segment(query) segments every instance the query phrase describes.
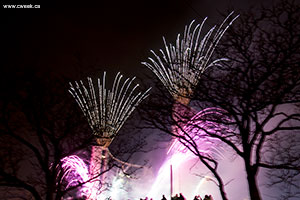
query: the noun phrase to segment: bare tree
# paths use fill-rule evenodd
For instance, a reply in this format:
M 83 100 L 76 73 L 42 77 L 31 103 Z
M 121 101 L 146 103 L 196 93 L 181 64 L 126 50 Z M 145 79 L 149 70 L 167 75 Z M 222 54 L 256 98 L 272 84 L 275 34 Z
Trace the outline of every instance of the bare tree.
M 216 183 L 218 187 L 223 200 L 228 200 L 227 196 L 225 192 L 224 183 L 218 172 L 218 163 L 208 151 L 210 145 L 204 144 L 212 142 L 206 139 L 206 132 L 214 132 L 218 134 L 223 131 L 221 127 L 210 116 L 214 115 L 222 118 L 223 115 L 220 110 L 212 108 L 202 111 L 195 115 L 196 111 L 189 107 L 190 102 L 195 93 L 195 89 L 204 72 L 209 68 L 218 65 L 225 58 L 212 59 L 213 53 L 222 37 L 231 24 L 239 17 L 230 13 L 225 19 L 221 25 L 212 27 L 207 33 L 202 34 L 206 18 L 199 24 L 194 25 L 194 20 L 185 28 L 182 40 L 180 34 L 178 34 L 175 45 L 172 44 L 168 45 L 163 37 L 165 49 L 160 51 L 160 56 L 152 50 L 153 58 L 149 57 L 150 63 L 144 62 L 142 63 L 152 70 L 161 81 L 174 99 L 170 99 L 165 95 L 158 95 L 165 92 L 158 92 L 158 94 L 151 104 L 150 108 L 146 108 L 146 120 L 155 127 L 177 138 L 171 145 L 175 147 L 175 151 L 184 151 L 187 149 L 197 156 L 204 165 L 206 166 L 216 179 Z M 161 107 L 164 101 L 173 103 L 171 111 L 166 108 L 165 115 L 161 115 L 162 110 Z M 159 101 L 158 113 L 153 112 L 154 105 L 158 105 L 155 101 Z M 156 99 L 158 96 L 159 100 Z
M 267 187 L 274 188 L 282 192 L 276 196 L 272 195 L 269 195 L 275 199 L 285 200 L 283 199 L 295 199 L 300 197 L 299 189 L 300 177 L 300 172 L 299 168 L 300 164 L 299 146 L 300 142 L 299 131 L 294 131 L 294 133 L 290 131 L 287 138 L 286 134 L 276 134 L 273 138 L 269 138 L 266 150 L 264 153 L 269 159 L 268 161 L 273 164 L 280 163 L 287 163 L 296 170 L 291 170 L 287 167 L 283 167 L 282 169 L 269 169 L 265 174 L 269 181 L 266 183 Z
M 60 199 L 69 197 L 76 198 L 81 197 L 76 193 L 82 190 L 86 184 L 94 181 L 105 173 L 114 169 L 120 169 L 120 171 L 130 175 L 135 172 L 137 168 L 129 170 L 124 170 L 124 166 L 134 153 L 138 152 L 145 144 L 145 140 L 132 140 L 126 144 L 122 144 L 122 149 L 117 146 L 121 144 L 117 142 L 112 145 L 119 151 L 112 150 L 114 159 L 108 159 L 106 168 L 95 176 L 84 180 L 77 177 L 78 173 L 74 168 L 70 167 L 69 168 L 63 167 L 68 156 L 77 156 L 82 158 L 82 164 L 89 165 L 89 159 L 91 152 L 91 146 L 98 145 L 87 122 L 73 98 L 68 92 L 69 86 L 66 80 L 57 77 L 53 77 L 48 74 L 39 75 L 34 71 L 27 69 L 27 71 L 16 73 L 11 71 L 4 74 L 7 75 L 1 80 L 0 123 L 0 160 L 0 188 L 1 196 L 6 199 L 22 197 L 28 199 Z M 99 191 L 110 189 L 111 184 L 104 180 L 100 182 Z M 74 177 L 73 183 L 67 183 L 66 176 Z
M 222 144 L 232 149 L 236 155 L 243 159 L 247 176 L 250 198 L 254 200 L 262 199 L 259 186 L 257 184 L 257 177 L 261 169 L 272 170 L 274 174 L 268 179 L 273 183 L 280 182 L 288 185 L 291 191 L 287 191 L 291 197 L 300 194 L 290 192 L 299 190 L 299 184 L 294 181 L 299 181 L 299 144 L 300 116 L 298 108 L 300 101 L 300 68 L 299 64 L 300 54 L 300 8 L 296 1 L 282 0 L 269 7 L 264 7 L 241 14 L 239 18 L 227 32 L 216 49 L 218 58 L 227 58 L 227 61 L 210 68 L 203 74 L 192 95 L 192 104 L 197 109 L 216 108 L 214 113 L 191 117 L 195 114 L 189 107 L 182 105 L 185 111 L 177 113 L 181 121 L 175 120 L 171 113 L 174 113 L 173 101 L 164 90 L 154 97 L 149 97 L 153 100 L 146 110 L 149 126 L 157 128 L 177 138 L 181 143 L 198 157 L 211 171 L 216 177 L 221 193 L 225 193 L 224 184 L 221 179 L 222 175 L 218 173 L 218 161 L 212 155 L 203 153 L 200 146 L 194 136 L 195 132 L 190 130 L 197 130 L 197 135 L 208 141 L 214 140 L 216 144 Z M 171 127 L 177 124 L 182 134 L 175 134 Z M 209 123 L 211 127 L 203 126 L 198 122 Z M 227 199 L 226 195 L 222 195 L 223 199 Z M 286 143 L 292 137 L 293 141 Z M 290 197 L 286 195 L 282 198 Z M 218 131 L 209 131 L 214 129 Z
M 300 40 L 298 36 L 300 32 L 300 5 L 295 1 L 278 1 L 278 2 L 270 7 L 262 7 L 260 12 L 250 12 L 241 16 L 238 22 L 228 32 L 222 44 L 218 49 L 219 54 L 231 60 L 216 70 L 211 70 L 198 86 L 196 99 L 225 110 L 232 121 L 231 127 L 233 131 L 229 137 L 225 135 L 210 135 L 219 139 L 233 149 L 237 155 L 243 159 L 245 166 L 251 199 L 262 199 L 257 182 L 257 176 L 260 169 L 287 170 L 294 175 L 299 169 L 299 162 L 300 156 L 297 152 L 294 157 L 290 157 L 291 150 L 286 153 L 284 158 L 272 159 L 292 146 L 299 149 L 299 139 L 296 143 L 284 143 L 288 138 L 293 137 L 299 138 L 300 126 L 300 115 L 296 108 L 300 101 L 300 68 L 299 64 L 300 54 Z M 276 150 L 276 154 L 266 154 L 271 147 Z
M 30 192 L 33 198 L 38 199 L 60 199 L 64 194 L 61 185 L 57 185 L 57 168 L 52 166 L 58 166 L 62 158 L 66 156 L 88 147 L 87 146 L 91 139 L 85 134 L 87 127 L 75 108 L 75 104 L 70 103 L 71 99 L 65 93 L 62 80 L 57 79 L 54 81 L 49 76 L 44 80 L 29 69 L 25 72 L 21 72 L 18 74 L 11 72 L 7 74 L 1 86 L 5 86 L 9 85 L 9 87 L 2 87 L 3 94 L 1 98 L 1 151 L 1 186 L 13 188 L 21 188 Z

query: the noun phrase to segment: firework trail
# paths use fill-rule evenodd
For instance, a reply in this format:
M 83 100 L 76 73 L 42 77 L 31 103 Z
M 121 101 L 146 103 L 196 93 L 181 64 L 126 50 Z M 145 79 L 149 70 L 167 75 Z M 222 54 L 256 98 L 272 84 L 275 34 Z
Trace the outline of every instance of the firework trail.
M 130 115 L 134 110 L 138 104 L 148 96 L 150 88 L 143 93 L 136 91 L 140 84 L 133 85 L 134 77 L 131 79 L 128 78 L 122 83 L 123 74 L 117 73 L 112 86 L 111 90 L 106 89 L 106 72 L 104 72 L 102 82 L 100 78 L 97 79 L 98 90 L 95 90 L 94 84 L 91 78 L 88 76 L 88 87 L 82 82 L 84 81 L 75 82 L 75 84 L 70 83 L 71 87 L 69 91 L 75 99 L 89 123 L 94 135 L 98 138 L 107 140 L 98 141 L 104 143 L 100 146 L 108 146 Z
M 133 82 L 136 77 L 122 81 L 123 76 L 119 72 L 115 77 L 111 90 L 106 88 L 106 72 L 104 72 L 102 80 L 98 77 L 95 88 L 93 80 L 89 77 L 87 79 L 87 85 L 82 81 L 71 83 L 69 91 L 76 101 L 87 120 L 94 136 L 95 136 L 97 145 L 93 146 L 92 149 L 89 170 L 88 170 L 83 166 L 83 162 L 77 157 L 67 157 L 63 159 L 64 163 L 62 167 L 66 168 L 64 177 L 67 178 L 71 171 L 76 171 L 80 174 L 80 178 L 84 181 L 92 180 L 87 187 L 88 187 L 89 191 L 88 199 L 99 199 L 100 188 L 105 178 L 102 173 L 106 171 L 109 158 L 113 159 L 123 165 L 127 165 L 135 167 L 142 167 L 140 166 L 124 162 L 116 158 L 110 153 L 108 148 L 120 129 L 133 111 L 135 110 L 136 106 L 149 95 L 150 88 L 143 93 L 138 91 L 139 84 L 134 85 Z M 70 182 L 75 182 L 79 180 L 70 180 Z M 84 170 L 83 174 L 78 172 Z
M 195 116 L 194 116 L 186 123 L 184 127 L 176 132 L 177 139 L 173 141 L 169 148 L 167 153 L 169 154 L 172 152 L 179 152 L 183 153 L 188 156 L 193 156 L 198 154 L 192 147 L 200 147 L 196 149 L 200 152 L 198 153 L 207 155 L 212 154 L 216 153 L 216 155 L 222 153 L 218 149 L 220 142 L 218 138 L 221 135 L 230 131 L 227 125 L 223 123 L 229 123 L 230 119 L 226 117 L 224 110 L 217 108 L 207 108 L 197 113 Z M 213 155 L 209 156 L 213 158 Z
M 175 100 L 184 97 L 189 98 L 192 96 L 195 86 L 197 86 L 201 76 L 205 70 L 212 66 L 217 65 L 222 61 L 227 60 L 224 58 L 213 60 L 211 59 L 212 55 L 220 40 L 226 31 L 238 16 L 235 17 L 231 20 L 229 20 L 233 13 L 232 11 L 225 19 L 219 27 L 215 26 L 213 27 L 201 38 L 203 27 L 207 18 L 204 19 L 201 24 L 197 24 L 194 28 L 194 21 L 191 22 L 190 25 L 185 27 L 184 33 L 182 39 L 180 34 L 178 34 L 175 46 L 172 44 L 168 44 L 163 36 L 164 46 L 164 50 L 160 48 L 160 56 L 152 50 L 153 58 L 149 57 L 150 62 L 141 62 L 146 66 L 157 76 L 168 90 Z M 228 25 L 224 24 L 228 23 Z
M 226 125 L 219 124 L 221 120 L 224 123 L 230 122 L 229 118 L 226 117 L 223 110 L 216 108 L 208 108 L 199 112 L 193 117 L 189 120 L 183 128 L 178 131 L 177 139 L 173 140 L 167 152 L 167 159 L 162 165 L 159 171 L 156 179 L 148 195 L 150 197 L 154 197 L 158 192 L 160 188 L 156 186 L 168 184 L 167 180 L 169 175 L 170 166 L 171 164 L 174 171 L 179 168 L 179 166 L 192 159 L 195 158 L 198 152 L 202 155 L 209 157 L 219 158 L 223 157 L 222 144 L 217 138 L 217 137 L 227 133 L 230 131 Z
M 160 55 L 151 50 L 153 57 L 148 58 L 150 62 L 143 62 L 160 80 L 164 85 L 172 96 L 174 100 L 172 118 L 176 125 L 172 125 L 172 134 L 178 137 L 171 142 L 171 148 L 168 150 L 169 158 L 162 166 L 154 185 L 161 185 L 157 183 L 168 173 L 162 172 L 175 163 L 178 165 L 190 157 L 193 153 L 197 153 L 192 149 L 190 144 L 194 144 L 200 152 L 208 154 L 211 151 L 217 151 L 217 146 L 215 142 L 218 139 L 212 138 L 208 139 L 208 133 L 213 132 L 215 135 L 222 126 L 214 122 L 210 122 L 201 120 L 203 117 L 213 113 L 217 114 L 222 112 L 213 108 L 209 108 L 201 111 L 193 117 L 193 110 L 188 106 L 193 95 L 195 89 L 201 77 L 205 70 L 212 66 L 219 65 L 221 61 L 228 60 L 224 58 L 212 60 L 213 53 L 222 37 L 231 24 L 236 20 L 238 16 L 234 17 L 230 20 L 233 15 L 232 11 L 219 26 L 214 26 L 202 37 L 201 37 L 204 24 L 207 18 L 204 19 L 201 24 L 194 25 L 195 20 L 191 22 L 190 25 L 186 26 L 182 37 L 178 34 L 175 45 L 168 44 L 163 36 L 164 49 L 160 49 Z M 154 193 L 158 190 L 154 187 L 149 194 Z M 172 192 L 172 182 L 171 184 L 171 194 Z
M 60 166 L 61 167 L 57 166 L 58 175 L 60 182 L 60 184 L 63 184 L 63 181 L 66 181 L 66 185 L 65 188 L 66 190 L 70 189 L 75 188 L 80 185 L 81 187 L 80 186 L 79 196 L 81 196 L 88 197 L 90 194 L 90 190 L 91 186 L 90 177 L 87 165 L 86 165 L 82 159 L 75 155 L 70 155 L 72 156 L 63 157 L 65 158 L 61 159 L 61 164 Z

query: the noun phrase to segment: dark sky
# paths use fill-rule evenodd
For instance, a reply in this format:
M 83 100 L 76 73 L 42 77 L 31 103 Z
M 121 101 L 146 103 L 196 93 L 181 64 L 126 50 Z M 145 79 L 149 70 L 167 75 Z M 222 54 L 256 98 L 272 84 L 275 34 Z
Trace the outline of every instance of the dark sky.
M 236 11 L 249 8 L 250 4 L 255 5 L 262 1 L 238 0 L 227 0 L 223 1 L 211 0 L 171 0 L 162 1 L 156 0 L 134 1 L 100 1 L 96 4 L 83 1 L 75 3 L 41 3 L 31 0 L 24 0 L 19 2 L 12 0 L 6 2 L 12 4 L 40 4 L 40 9 L 0 9 L 4 16 L 2 23 L 2 47 L 4 51 L 4 68 L 25 69 L 30 66 L 36 69 L 60 75 L 68 75 L 73 78 L 82 78 L 96 71 L 102 74 L 104 70 L 116 72 L 120 70 L 127 75 L 138 75 L 146 69 L 139 63 L 148 59 L 150 49 L 156 50 L 163 47 L 162 36 L 166 36 L 168 41 L 173 42 L 177 33 L 182 32 L 185 24 L 195 19 L 200 23 L 204 17 L 209 16 L 208 24 L 220 23 L 218 11 L 226 12 L 227 8 L 232 6 Z

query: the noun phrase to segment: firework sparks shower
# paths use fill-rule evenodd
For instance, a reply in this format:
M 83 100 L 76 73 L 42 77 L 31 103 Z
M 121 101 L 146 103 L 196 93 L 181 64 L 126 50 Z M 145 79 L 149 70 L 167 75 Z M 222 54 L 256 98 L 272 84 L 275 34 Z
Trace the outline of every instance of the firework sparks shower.
M 230 17 L 234 14 L 232 11 L 225 19 L 219 27 L 215 26 L 210 29 L 201 39 L 202 30 L 207 18 L 204 19 L 201 24 L 194 25 L 194 19 L 187 27 L 186 25 L 182 40 L 180 34 L 177 35 L 176 43 L 175 45 L 171 44 L 168 45 L 164 37 L 163 36 L 164 50 L 160 49 L 160 56 L 151 49 L 154 58 L 149 57 L 150 63 L 146 62 L 141 62 L 146 66 L 157 76 L 168 90 L 175 100 L 184 102 L 184 104 L 188 104 L 194 89 L 197 85 L 203 72 L 210 67 L 218 64 L 222 61 L 227 60 L 224 58 L 214 60 L 211 60 L 212 55 L 220 40 L 226 31 L 238 16 L 229 21 Z M 224 25 L 228 22 L 228 25 Z
M 123 76 L 118 72 L 115 78 L 111 90 L 106 88 L 106 72 L 104 72 L 102 81 L 99 77 L 96 84 L 97 85 L 96 90 L 94 84 L 91 78 L 87 78 L 88 84 L 86 85 L 83 81 L 75 82 L 75 84 L 70 83 L 70 92 L 76 101 L 82 111 L 88 122 L 96 139 L 97 145 L 93 146 L 92 149 L 88 178 L 92 181 L 88 184 L 90 190 L 87 198 L 92 200 L 99 199 L 100 185 L 104 180 L 104 176 L 102 174 L 107 168 L 108 159 L 111 158 L 124 165 L 137 166 L 132 164 L 126 163 L 116 158 L 110 153 L 108 148 L 120 129 L 138 104 L 148 96 L 150 88 L 144 92 L 138 92 L 137 89 L 140 85 L 133 85 L 134 78 L 130 79 L 128 78 L 124 81 L 122 81 Z M 82 162 L 78 161 L 78 157 L 74 158 L 70 159 L 66 158 L 63 163 L 66 168 L 74 170 L 73 168 L 77 166 L 81 169 L 86 169 L 82 166 Z M 84 173 L 82 178 L 85 182 L 87 177 Z M 68 163 L 72 165 L 74 167 L 69 167 Z M 67 173 L 70 173 L 70 170 L 66 170 Z
M 207 110 L 201 111 L 192 118 L 192 122 L 188 120 L 196 113 L 188 106 L 193 95 L 195 87 L 196 87 L 204 71 L 212 66 L 219 65 L 221 61 L 226 61 L 225 57 L 213 60 L 212 57 L 214 51 L 222 37 L 231 24 L 236 20 L 238 16 L 232 18 L 233 13 L 232 11 L 219 26 L 214 26 L 201 38 L 203 27 L 207 19 L 206 17 L 201 24 L 194 25 L 195 21 L 193 21 L 187 26 L 185 28 L 182 39 L 180 34 L 178 34 L 175 45 L 167 43 L 163 36 L 164 49 L 160 49 L 160 54 L 156 53 L 152 50 L 153 57 L 148 58 L 150 62 L 143 62 L 160 80 L 172 96 L 174 100 L 172 118 L 176 125 L 172 125 L 172 134 L 182 137 L 188 136 L 190 139 L 185 141 L 174 139 L 168 152 L 173 149 L 172 153 L 169 158 L 162 166 L 156 181 L 160 179 L 161 170 L 167 169 L 166 165 L 172 165 L 174 158 L 179 157 L 182 162 L 183 160 L 182 150 L 186 151 L 189 146 L 188 141 L 201 141 L 203 146 L 199 146 L 204 148 L 203 139 L 199 140 L 202 131 L 198 129 L 191 129 L 191 124 L 203 127 L 200 129 L 208 129 L 207 124 L 200 120 L 199 124 L 194 122 L 196 118 L 207 114 Z M 152 188 L 151 192 L 155 193 L 155 189 Z M 171 194 L 172 192 L 172 180 L 171 182 Z M 218 127 L 217 123 L 212 125 Z M 208 151 L 203 148 L 201 151 Z M 189 157 L 187 154 L 185 158 Z
M 114 138 L 127 119 L 134 110 L 137 105 L 144 99 L 148 96 L 150 88 L 143 93 L 141 92 L 135 93 L 140 84 L 133 85 L 134 77 L 131 79 L 128 78 L 122 83 L 123 74 L 122 76 L 119 71 L 116 76 L 114 80 L 113 85 L 111 90 L 106 89 L 106 72 L 104 72 L 102 82 L 100 78 L 97 79 L 98 91 L 95 90 L 93 80 L 88 76 L 88 87 L 86 87 L 83 81 L 75 82 L 74 86 L 71 82 L 70 85 L 71 87 L 69 91 L 75 99 L 87 119 L 90 126 L 93 132 L 96 137 L 101 139 L 101 146 L 108 147 L 110 143 Z M 103 139 L 106 138 L 107 140 Z
M 179 138 L 172 141 L 170 147 L 168 148 L 166 161 L 163 163 L 159 171 L 156 179 L 148 195 L 150 197 L 158 198 L 157 194 L 160 191 L 158 185 L 169 185 L 168 176 L 171 164 L 173 171 L 181 172 L 180 166 L 189 161 L 195 158 L 195 156 L 198 153 L 207 157 L 216 158 L 223 158 L 223 147 L 221 142 L 215 137 L 210 136 L 221 136 L 222 134 L 230 132 L 229 128 L 224 124 L 230 122 L 230 119 L 225 116 L 223 109 L 213 108 L 208 108 L 203 110 L 202 110 L 195 115 L 184 125 L 182 129 L 177 129 Z M 197 194 L 197 191 L 201 185 L 201 183 L 206 180 L 202 179 L 193 194 L 189 194 L 191 199 L 193 197 Z M 182 192 L 180 190 L 180 186 L 177 186 L 177 193 Z M 220 120 L 224 123 L 219 123 Z

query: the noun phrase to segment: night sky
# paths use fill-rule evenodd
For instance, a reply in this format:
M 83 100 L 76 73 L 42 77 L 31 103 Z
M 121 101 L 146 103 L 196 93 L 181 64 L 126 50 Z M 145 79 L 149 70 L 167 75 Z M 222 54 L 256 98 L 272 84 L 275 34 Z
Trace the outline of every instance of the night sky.
M 205 16 L 209 17 L 208 24 L 212 25 L 221 21 L 219 12 L 225 13 L 231 8 L 239 12 L 250 7 L 250 5 L 257 5 L 262 1 L 236 0 L 219 1 L 199 0 L 182 0 L 168 1 L 148 0 L 146 1 L 107 1 L 96 4 L 83 2 L 71 3 L 42 3 L 31 1 L 22 1 L 22 4 L 39 4 L 41 9 L 0 9 L 3 14 L 1 27 L 2 37 L 2 47 L 4 54 L 5 69 L 25 69 L 30 66 L 40 71 L 66 76 L 73 79 L 83 78 L 95 72 L 102 74 L 103 70 L 116 72 L 120 71 L 131 76 L 150 72 L 141 65 L 141 61 L 145 61 L 150 54 L 149 49 L 157 50 L 162 47 L 162 35 L 170 42 L 174 42 L 176 34 L 183 31 L 184 25 L 189 23 L 194 19 L 201 22 Z M 14 0 L 6 2 L 12 4 Z

